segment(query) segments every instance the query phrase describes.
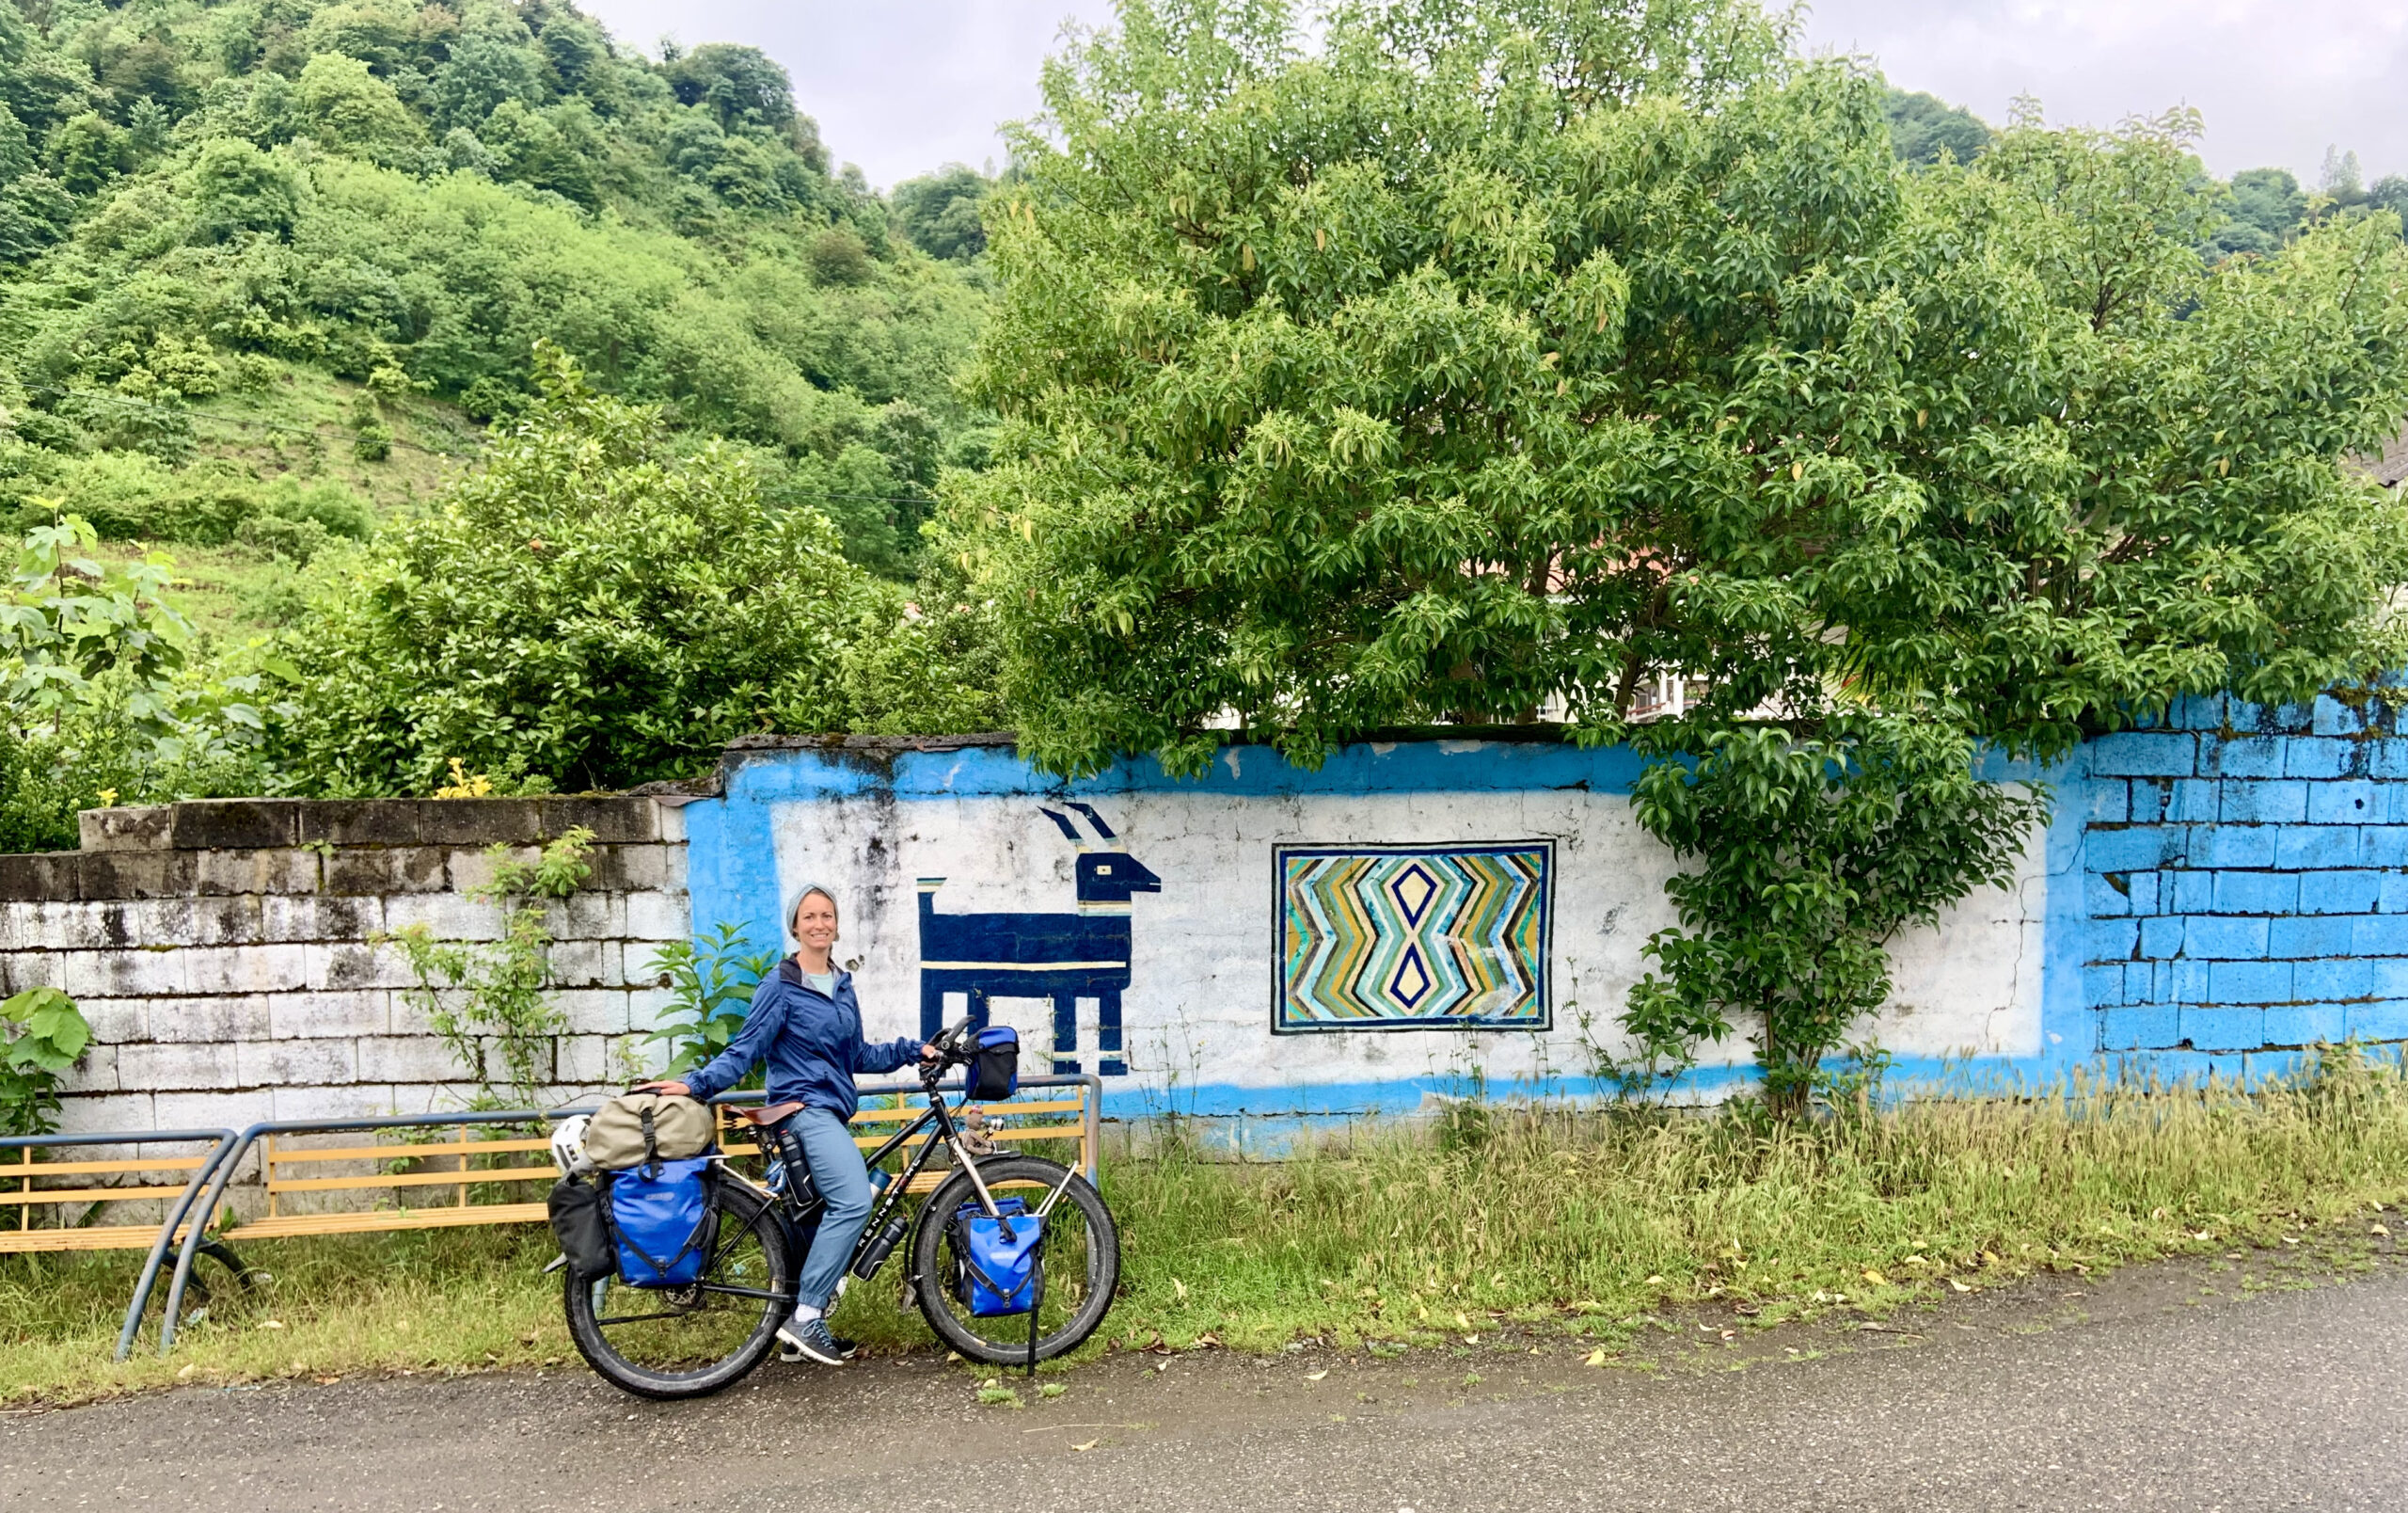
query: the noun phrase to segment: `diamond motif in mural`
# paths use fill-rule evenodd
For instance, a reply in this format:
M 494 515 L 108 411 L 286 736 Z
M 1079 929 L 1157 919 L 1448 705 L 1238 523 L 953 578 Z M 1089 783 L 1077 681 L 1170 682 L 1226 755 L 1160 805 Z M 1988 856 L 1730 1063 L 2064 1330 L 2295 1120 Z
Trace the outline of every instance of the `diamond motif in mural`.
M 1274 1031 L 1437 1027 L 1550 1028 L 1547 977 L 1553 844 L 1550 840 L 1455 846 L 1406 847 L 1281 847 L 1275 852 L 1279 932 Z

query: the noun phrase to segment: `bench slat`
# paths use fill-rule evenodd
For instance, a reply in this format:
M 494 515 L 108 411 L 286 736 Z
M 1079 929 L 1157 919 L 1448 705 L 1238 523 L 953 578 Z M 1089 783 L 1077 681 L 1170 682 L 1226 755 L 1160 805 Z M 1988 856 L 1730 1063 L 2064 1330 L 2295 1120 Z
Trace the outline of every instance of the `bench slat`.
M 119 1225 L 80 1228 L 19 1230 L 0 1228 L 0 1253 L 11 1253 L 113 1250 L 148 1250 L 156 1237 L 158 1226 L 130 1226 Z
M 39 1190 L 32 1192 L 0 1193 L 0 1205 L 35 1205 L 94 1202 L 127 1201 L 178 1196 L 185 1190 L 182 1186 L 78 1188 Z
M 288 1215 L 256 1220 L 224 1233 L 226 1239 L 254 1239 L 463 1226 L 477 1224 L 546 1221 L 549 1216 L 545 1203 L 519 1203 L 416 1209 L 386 1209 L 304 1215 Z
M 400 1143 L 365 1147 L 332 1148 L 277 1149 L 266 1157 L 276 1164 L 366 1159 L 384 1160 L 416 1159 L 425 1157 L 456 1157 L 461 1155 L 503 1154 L 549 1150 L 548 1140 L 509 1140 L 501 1141 L 420 1145 Z
M 0 1182 L 16 1182 L 27 1177 L 115 1173 L 148 1171 L 192 1171 L 201 1167 L 202 1158 L 196 1156 L 185 1158 L 166 1158 L 0 1164 Z
M 464 1172 L 439 1172 L 388 1175 L 272 1180 L 268 1188 L 273 1193 L 362 1190 L 411 1187 L 454 1187 L 492 1182 L 511 1182 L 558 1178 L 557 1169 L 547 1166 Z

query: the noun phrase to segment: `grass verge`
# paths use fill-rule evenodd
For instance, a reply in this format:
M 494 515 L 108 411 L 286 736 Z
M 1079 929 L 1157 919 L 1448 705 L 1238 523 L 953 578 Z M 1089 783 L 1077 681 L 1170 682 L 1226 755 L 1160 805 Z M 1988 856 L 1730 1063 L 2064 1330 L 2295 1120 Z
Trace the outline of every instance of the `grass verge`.
M 1270 1348 L 1296 1338 L 1433 1345 L 1509 1321 L 1593 1338 L 1609 1351 L 1661 1308 L 1704 1304 L 1761 1326 L 1843 1307 L 1882 1314 L 1920 1295 L 1980 1289 L 2042 1270 L 2083 1272 L 2168 1255 L 2225 1251 L 2356 1218 L 2370 1228 L 2408 1194 L 2408 1084 L 2400 1063 L 2335 1051 L 2294 1084 L 2138 1091 L 2077 1085 L 2033 1100 L 1937 1098 L 1794 1126 L 1771 1125 L 1741 1109 L 1715 1115 L 1465 1106 L 1434 1128 L 1372 1127 L 1275 1165 L 1234 1166 L 1199 1159 L 1173 1136 L 1149 1158 L 1106 1170 L 1107 1195 L 1124 1228 L 1124 1293 L 1095 1348 L 1139 1344 Z M 118 1256 L 0 1257 L 0 1402 L 67 1402 L 172 1383 L 571 1363 L 546 1232 L 529 1229 L 275 1242 L 246 1252 L 276 1280 L 248 1296 L 220 1296 L 164 1362 L 144 1349 L 121 1366 L 108 1361 L 135 1264 Z M 885 1279 L 847 1298 L 837 1327 L 888 1349 L 927 1340 Z

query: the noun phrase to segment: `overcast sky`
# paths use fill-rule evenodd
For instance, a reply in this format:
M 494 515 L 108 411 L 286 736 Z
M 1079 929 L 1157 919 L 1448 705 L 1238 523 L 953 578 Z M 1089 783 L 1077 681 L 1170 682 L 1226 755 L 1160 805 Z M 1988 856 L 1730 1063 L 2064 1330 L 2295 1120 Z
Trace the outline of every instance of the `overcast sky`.
M 2330 145 L 2357 151 L 2368 178 L 2408 170 L 2408 0 L 1821 0 L 1808 24 L 1814 50 L 1871 54 L 1898 86 L 1929 91 L 2000 123 L 2017 94 L 2038 96 L 2052 122 L 2106 124 L 2186 103 L 2206 113 L 2205 159 L 2219 175 L 2263 164 L 2289 167 L 2312 182 Z M 1037 72 L 1066 19 L 1108 20 L 1107 0 L 582 0 L 627 43 L 646 48 L 665 33 L 687 44 L 734 40 L 760 46 L 792 73 L 800 106 L 817 119 L 832 155 L 860 166 L 881 187 L 954 159 L 976 166 L 1003 154 L 993 125 L 1035 111 Z

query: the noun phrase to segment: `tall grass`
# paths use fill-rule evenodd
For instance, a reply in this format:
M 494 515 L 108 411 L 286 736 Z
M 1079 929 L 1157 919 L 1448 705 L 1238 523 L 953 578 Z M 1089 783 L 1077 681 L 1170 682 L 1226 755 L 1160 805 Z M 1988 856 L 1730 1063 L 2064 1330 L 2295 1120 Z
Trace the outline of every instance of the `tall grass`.
M 1433 1126 L 1365 1126 L 1271 1165 L 1207 1161 L 1172 1131 L 1147 1158 L 1106 1167 L 1106 1194 L 1124 1229 L 1124 1289 L 1103 1338 L 1267 1348 L 1297 1337 L 1430 1341 L 1487 1330 L 1497 1319 L 1609 1335 L 1662 1306 L 1702 1302 L 1767 1322 L 1832 1307 L 1886 1310 L 1922 1293 L 1985 1287 L 2044 1268 L 2090 1269 L 2183 1252 L 2220 1252 L 2408 1200 L 2408 1085 L 2400 1064 L 2341 1050 L 2283 1087 L 2131 1090 L 2077 1082 L 2025 1099 L 1935 1098 L 1787 1125 L 1751 1115 L 1465 1105 Z M 184 1380 L 578 1363 L 562 1329 L 547 1234 L 531 1229 L 276 1242 L 249 1254 L 277 1280 L 251 1297 L 218 1298 L 169 1358 L 107 1362 L 135 1266 L 119 1256 L 0 1257 L 0 1399 L 57 1401 Z M 926 1342 L 917 1315 L 897 1314 L 893 1274 L 847 1297 L 836 1326 L 887 1348 Z

